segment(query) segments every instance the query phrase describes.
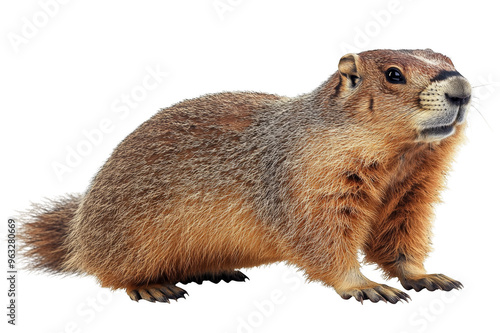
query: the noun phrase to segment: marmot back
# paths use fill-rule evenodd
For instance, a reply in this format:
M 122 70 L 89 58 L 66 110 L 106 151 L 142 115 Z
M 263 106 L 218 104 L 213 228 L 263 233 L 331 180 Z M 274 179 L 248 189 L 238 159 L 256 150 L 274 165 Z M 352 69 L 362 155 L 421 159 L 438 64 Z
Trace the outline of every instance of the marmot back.
M 343 56 L 338 71 L 313 92 L 293 98 L 259 93 L 219 93 L 185 101 L 160 111 L 121 142 L 81 196 L 71 196 L 34 209 L 26 214 L 22 235 L 27 255 L 33 258 L 32 266 L 53 272 L 95 275 L 104 287 L 124 288 L 132 299 L 165 302 L 186 295 L 177 283 L 212 281 L 244 281 L 247 277 L 237 269 L 281 261 L 285 261 L 304 271 L 309 278 L 333 287 L 343 297 L 395 303 L 410 297 L 397 289 L 368 280 L 359 270 L 358 251 L 364 251 L 366 262 L 376 263 L 389 277 L 398 277 L 406 289 L 449 290 L 462 287 L 459 282 L 440 274 L 426 274 L 423 263 L 430 249 L 429 240 L 433 206 L 438 201 L 454 151 L 461 141 L 471 93 L 470 85 L 455 69 L 449 58 L 429 50 L 377 50 Z

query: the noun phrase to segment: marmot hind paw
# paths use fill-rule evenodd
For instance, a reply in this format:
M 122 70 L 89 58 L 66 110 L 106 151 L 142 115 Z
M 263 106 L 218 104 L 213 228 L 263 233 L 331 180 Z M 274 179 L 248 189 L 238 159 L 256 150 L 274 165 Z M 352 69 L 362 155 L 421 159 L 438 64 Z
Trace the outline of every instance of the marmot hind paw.
M 210 281 L 217 284 L 221 281 L 225 281 L 227 283 L 234 281 L 243 282 L 249 278 L 244 274 L 241 271 L 236 270 L 232 271 L 228 271 L 214 272 L 205 273 L 198 275 L 190 277 L 180 281 L 181 283 L 186 284 L 191 282 L 195 282 L 198 284 L 202 284 L 203 281 Z
M 135 288 L 127 288 L 126 292 L 132 300 L 137 301 L 143 299 L 152 302 L 157 302 L 170 303 L 170 299 L 176 300 L 180 298 L 185 298 L 185 295 L 188 294 L 184 289 L 178 287 L 173 284 L 163 283 L 165 284 L 154 284 L 139 286 Z

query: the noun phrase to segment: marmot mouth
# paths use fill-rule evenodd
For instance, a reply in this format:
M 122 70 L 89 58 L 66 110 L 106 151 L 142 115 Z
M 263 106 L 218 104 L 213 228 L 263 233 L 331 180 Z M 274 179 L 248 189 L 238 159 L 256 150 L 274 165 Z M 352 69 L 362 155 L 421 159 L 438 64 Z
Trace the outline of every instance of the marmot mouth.
M 423 130 L 422 129 L 421 135 L 427 137 L 432 137 L 443 138 L 453 134 L 453 133 L 455 129 L 454 124 L 450 125 L 447 125 L 435 127 L 427 128 Z

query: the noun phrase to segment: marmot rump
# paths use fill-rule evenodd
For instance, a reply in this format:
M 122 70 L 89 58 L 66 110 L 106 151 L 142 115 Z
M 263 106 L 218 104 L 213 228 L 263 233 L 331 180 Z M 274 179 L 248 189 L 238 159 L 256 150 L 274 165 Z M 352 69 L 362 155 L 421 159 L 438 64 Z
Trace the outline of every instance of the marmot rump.
M 428 50 L 378 50 L 346 55 L 339 60 L 338 71 L 314 91 L 294 98 L 254 92 L 218 93 L 184 101 L 161 110 L 122 141 L 99 171 L 84 194 L 68 196 L 34 207 L 20 218 L 23 222 L 21 237 L 32 268 L 61 273 L 95 275 L 103 287 L 124 288 L 132 299 L 164 302 L 184 296 L 186 292 L 177 283 L 212 281 L 244 281 L 247 277 L 237 269 L 282 261 L 296 266 L 311 280 L 333 287 L 341 297 L 395 303 L 410 297 L 398 289 L 371 281 L 361 274 L 357 254 L 362 250 L 366 263 L 376 263 L 387 277 L 397 277 L 405 289 L 449 290 L 462 287 L 461 283 L 441 274 L 427 274 L 423 264 L 429 252 L 433 205 L 438 202 L 453 155 L 464 134 L 464 124 L 471 97 L 470 83 L 456 71 L 449 57 Z

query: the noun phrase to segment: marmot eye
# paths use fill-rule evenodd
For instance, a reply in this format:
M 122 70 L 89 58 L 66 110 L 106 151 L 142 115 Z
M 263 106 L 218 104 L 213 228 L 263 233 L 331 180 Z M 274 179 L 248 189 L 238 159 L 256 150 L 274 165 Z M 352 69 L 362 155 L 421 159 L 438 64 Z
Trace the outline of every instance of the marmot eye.
M 406 79 L 405 78 L 399 69 L 392 67 L 388 69 L 385 74 L 388 82 L 396 84 L 402 84 L 406 83 Z

